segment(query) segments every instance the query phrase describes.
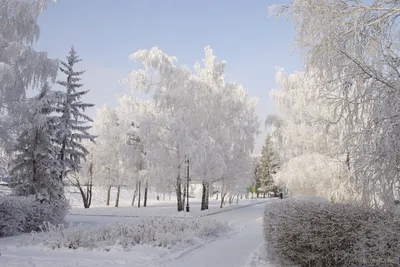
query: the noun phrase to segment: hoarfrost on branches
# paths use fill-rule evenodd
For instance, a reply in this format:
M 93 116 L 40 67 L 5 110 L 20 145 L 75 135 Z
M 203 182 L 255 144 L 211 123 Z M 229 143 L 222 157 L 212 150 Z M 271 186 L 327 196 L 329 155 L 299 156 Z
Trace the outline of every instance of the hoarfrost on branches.
M 345 157 L 342 161 L 346 164 L 351 174 L 349 177 L 362 204 L 379 208 L 392 209 L 395 201 L 399 196 L 400 174 L 398 170 L 399 132 L 398 114 L 399 110 L 399 48 L 399 19 L 400 7 L 398 1 L 375 0 L 367 4 L 360 1 L 338 1 L 296 0 L 285 6 L 273 7 L 278 15 L 287 15 L 294 21 L 297 32 L 296 44 L 301 48 L 306 64 L 306 71 L 318 88 L 316 96 L 323 102 L 331 117 L 325 125 L 327 127 L 338 127 L 342 130 L 339 146 Z
M 218 62 L 211 48 L 208 45 L 205 49 L 205 57 L 202 64 L 196 63 L 192 69 L 176 65 L 177 59 L 166 54 L 156 47 L 149 50 L 140 50 L 132 54 L 130 58 L 143 64 L 145 69 L 135 70 L 126 78 L 121 81 L 135 90 L 141 90 L 152 95 L 151 108 L 138 121 L 149 161 L 151 175 L 156 176 L 173 184 L 177 197 L 177 204 L 178 210 L 182 210 L 187 186 L 184 177 L 187 162 L 190 161 L 191 179 L 203 183 L 203 194 L 202 209 L 207 209 L 210 189 L 213 183 L 227 184 L 228 180 L 235 184 L 238 179 L 246 180 L 244 176 L 250 173 L 250 164 L 245 163 L 241 165 L 240 160 L 248 163 L 254 144 L 254 137 L 258 130 L 258 120 L 255 114 L 255 108 L 256 100 L 248 95 L 242 86 L 237 84 L 226 82 L 224 78 L 225 61 Z M 248 166 L 242 172 L 234 174 L 227 168 L 233 166 L 233 162 L 240 166 Z M 232 190 L 243 192 L 246 186 L 240 182 Z M 161 175 L 153 175 L 159 171 L 163 171 Z
M 8 153 L 12 147 L 15 135 L 19 131 L 18 127 L 22 122 L 25 115 L 26 107 L 24 103 L 26 96 L 26 90 L 29 88 L 40 88 L 48 81 L 54 82 L 57 74 L 57 70 L 58 62 L 48 58 L 46 53 L 33 50 L 32 45 L 39 37 L 39 27 L 36 21 L 41 12 L 46 8 L 48 2 L 53 2 L 46 0 L 34 0 L 30 1 L 14 0 L 0 0 L 0 43 L 0 109 L 1 113 L 0 120 L 0 139 L 1 145 Z

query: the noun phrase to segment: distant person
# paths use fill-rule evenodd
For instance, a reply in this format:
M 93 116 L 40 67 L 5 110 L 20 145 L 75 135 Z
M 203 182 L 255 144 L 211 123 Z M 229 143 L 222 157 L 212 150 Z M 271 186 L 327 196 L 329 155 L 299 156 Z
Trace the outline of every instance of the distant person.
M 159 195 L 157 195 L 157 201 L 159 201 Z
M 283 193 L 281 191 L 279 195 L 281 200 L 282 198 L 283 200 Z

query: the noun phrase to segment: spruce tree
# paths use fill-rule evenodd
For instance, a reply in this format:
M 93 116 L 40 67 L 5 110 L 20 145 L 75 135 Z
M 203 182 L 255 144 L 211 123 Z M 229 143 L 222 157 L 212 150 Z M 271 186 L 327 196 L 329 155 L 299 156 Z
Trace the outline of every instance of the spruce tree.
M 61 165 L 58 156 L 59 150 L 57 145 L 53 141 L 53 137 L 58 118 L 54 114 L 56 109 L 55 105 L 63 95 L 57 92 L 51 91 L 47 82 L 43 87 L 39 95 L 33 98 L 29 101 L 31 106 L 22 133 L 18 138 L 14 151 L 16 158 L 11 173 L 11 180 L 10 184 L 13 189 L 14 194 L 26 196 L 29 195 L 35 195 L 40 202 L 49 202 L 55 199 L 59 199 L 63 197 L 63 186 L 59 179 L 61 172 Z
M 60 121 L 56 135 L 56 139 L 60 146 L 59 158 L 63 166 L 63 170 L 60 176 L 61 180 L 71 171 L 79 171 L 81 161 L 89 152 L 80 141 L 87 140 L 94 141 L 94 136 L 88 133 L 88 131 L 92 126 L 87 123 L 93 122 L 90 117 L 84 114 L 86 108 L 93 107 L 95 104 L 82 103 L 81 98 L 90 91 L 77 91 L 84 85 L 79 82 L 84 71 L 75 71 L 75 65 L 82 60 L 78 56 L 74 48 L 72 47 L 67 58 L 67 62 L 61 61 L 60 70 L 67 76 L 65 81 L 56 82 L 66 88 L 65 99 L 60 103 L 57 111 L 61 113 Z
M 255 164 L 253 176 L 254 182 L 253 180 L 253 185 L 255 185 L 257 190 L 257 198 L 259 195 L 258 188 L 262 187 L 261 186 L 260 171 L 260 165 L 259 158 L 257 158 L 257 163 Z
M 267 134 L 264 145 L 262 149 L 260 159 L 259 157 L 258 175 L 261 188 L 264 192 L 268 191 L 272 191 L 274 188 L 274 184 L 273 175 L 279 170 L 280 164 L 278 156 L 274 150 L 273 143 L 269 134 Z

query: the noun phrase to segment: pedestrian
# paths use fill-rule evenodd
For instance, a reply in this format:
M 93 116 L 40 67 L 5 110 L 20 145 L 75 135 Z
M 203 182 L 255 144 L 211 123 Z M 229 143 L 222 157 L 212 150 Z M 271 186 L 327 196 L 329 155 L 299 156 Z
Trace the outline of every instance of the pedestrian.
M 157 201 L 159 201 L 159 195 L 157 195 Z
M 283 199 L 283 194 L 284 193 L 280 192 L 280 199 Z

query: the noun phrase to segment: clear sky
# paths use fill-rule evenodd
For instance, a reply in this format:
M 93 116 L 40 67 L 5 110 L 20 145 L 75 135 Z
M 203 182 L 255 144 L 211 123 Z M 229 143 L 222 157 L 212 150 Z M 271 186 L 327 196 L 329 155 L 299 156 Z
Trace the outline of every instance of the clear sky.
M 251 95 L 259 98 L 257 113 L 261 121 L 265 120 L 266 116 L 275 110 L 267 92 L 275 87 L 275 67 L 279 66 L 290 72 L 302 69 L 299 53 L 291 49 L 294 42 L 294 30 L 291 24 L 282 19 L 278 20 L 268 16 L 268 7 L 273 4 L 279 4 L 287 1 L 271 0 L 253 0 L 249 1 L 239 0 L 126 0 L 57 0 L 56 5 L 50 5 L 39 17 L 41 32 L 39 40 L 34 46 L 36 50 L 48 52 L 50 58 L 64 59 L 73 44 L 83 60 L 79 66 L 87 72 L 83 75 L 84 88 L 91 90 L 87 99 L 99 107 L 106 103 L 112 106 L 116 106 L 116 95 L 131 94 L 130 90 L 118 86 L 118 80 L 128 75 L 136 65 L 128 59 L 129 55 L 139 49 L 147 49 L 157 46 L 169 55 L 177 57 L 179 63 L 190 67 L 204 56 L 204 46 L 211 45 L 218 59 L 227 61 L 226 72 L 226 79 L 242 84 Z M 257 141 L 255 153 L 259 153 L 264 137 L 264 127 L 262 123 L 262 133 Z M 95 109 L 89 111 L 90 116 L 95 114 Z

